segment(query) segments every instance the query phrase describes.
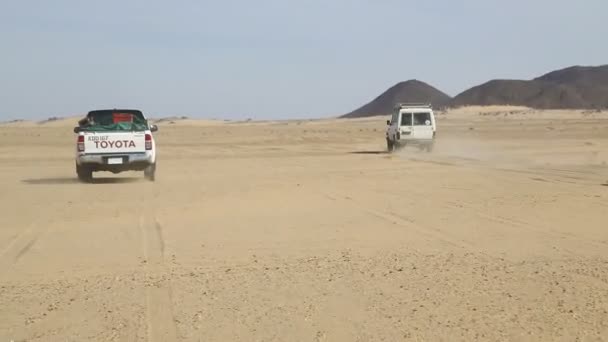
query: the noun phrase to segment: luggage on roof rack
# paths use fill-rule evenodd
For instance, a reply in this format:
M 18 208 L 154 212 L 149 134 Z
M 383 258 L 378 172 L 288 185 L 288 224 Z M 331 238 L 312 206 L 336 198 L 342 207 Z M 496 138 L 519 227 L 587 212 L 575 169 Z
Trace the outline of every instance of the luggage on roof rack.
M 402 108 L 406 107 L 411 108 L 430 108 L 433 106 L 429 103 L 400 103 L 395 106 L 398 108 Z

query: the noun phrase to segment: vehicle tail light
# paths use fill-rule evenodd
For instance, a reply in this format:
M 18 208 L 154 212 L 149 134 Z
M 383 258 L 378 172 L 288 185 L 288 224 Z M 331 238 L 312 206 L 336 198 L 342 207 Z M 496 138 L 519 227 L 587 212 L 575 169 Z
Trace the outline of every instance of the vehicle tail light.
M 85 150 L 85 140 L 83 135 L 79 135 L 78 137 L 77 144 L 77 148 L 79 152 L 84 152 Z
M 146 134 L 145 137 L 145 149 L 148 150 L 152 150 L 152 138 L 151 134 Z

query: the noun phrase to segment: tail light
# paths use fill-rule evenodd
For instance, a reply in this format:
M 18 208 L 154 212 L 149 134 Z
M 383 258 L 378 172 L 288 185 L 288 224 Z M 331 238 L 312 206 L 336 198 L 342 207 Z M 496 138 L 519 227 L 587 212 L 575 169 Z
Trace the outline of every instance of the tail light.
M 151 134 L 146 134 L 145 137 L 145 149 L 148 150 L 152 150 L 152 138 Z
M 79 152 L 84 152 L 85 150 L 85 140 L 83 135 L 79 135 L 78 137 L 77 144 L 77 148 Z

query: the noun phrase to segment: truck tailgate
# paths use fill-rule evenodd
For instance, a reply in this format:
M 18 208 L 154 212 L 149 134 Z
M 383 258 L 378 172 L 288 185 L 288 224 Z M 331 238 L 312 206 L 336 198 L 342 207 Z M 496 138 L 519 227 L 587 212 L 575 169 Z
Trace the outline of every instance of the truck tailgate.
M 146 151 L 145 146 L 145 132 L 84 132 L 85 142 L 85 153 L 90 154 L 95 154 L 106 153 L 110 154 L 131 153 L 142 153 Z

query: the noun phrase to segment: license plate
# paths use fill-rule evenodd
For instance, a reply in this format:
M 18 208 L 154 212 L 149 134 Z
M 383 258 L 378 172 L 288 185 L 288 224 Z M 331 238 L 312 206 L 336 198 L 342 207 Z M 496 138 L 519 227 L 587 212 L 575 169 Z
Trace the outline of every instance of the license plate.
M 121 164 L 123 163 L 123 159 L 121 158 L 108 158 L 108 159 L 107 163 L 111 165 Z

